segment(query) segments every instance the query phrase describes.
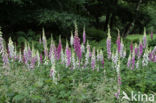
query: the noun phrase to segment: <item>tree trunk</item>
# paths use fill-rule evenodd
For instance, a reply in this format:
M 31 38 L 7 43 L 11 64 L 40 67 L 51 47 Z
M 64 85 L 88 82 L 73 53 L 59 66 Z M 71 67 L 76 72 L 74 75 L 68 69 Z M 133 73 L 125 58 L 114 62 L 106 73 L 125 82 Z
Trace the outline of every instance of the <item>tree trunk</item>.
M 107 29 L 108 23 L 109 25 L 110 14 L 109 10 L 107 10 L 106 19 L 104 26 L 104 31 L 108 30 Z
M 116 10 L 112 10 L 112 15 L 110 21 L 110 28 L 112 28 L 114 23 L 115 16 L 116 14 L 115 15 Z M 113 4 L 115 8 L 117 6 L 118 2 L 118 0 L 114 0 Z
M 138 0 L 140 1 L 138 2 L 135 12 L 136 10 L 136 13 L 132 21 L 130 23 L 129 22 L 125 28 L 123 33 L 122 36 L 124 37 L 128 36 L 126 35 L 129 34 L 130 30 L 132 30 L 135 24 L 135 21 L 137 17 L 138 12 L 137 14 L 138 10 L 139 12 L 140 5 L 142 2 L 142 0 Z

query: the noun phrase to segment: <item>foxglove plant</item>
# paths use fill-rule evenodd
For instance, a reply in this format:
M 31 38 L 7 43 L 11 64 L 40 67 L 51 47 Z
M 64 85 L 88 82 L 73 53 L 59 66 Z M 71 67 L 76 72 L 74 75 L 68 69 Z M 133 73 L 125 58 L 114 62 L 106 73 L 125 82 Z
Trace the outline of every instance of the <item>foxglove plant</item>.
M 22 53 L 20 49 L 18 57 L 18 62 L 23 62 L 22 57 Z
M 41 53 L 40 55 L 40 62 L 42 65 L 43 62 L 43 58 Z
M 148 65 L 149 60 L 148 55 L 149 53 L 147 47 L 143 56 L 142 65 L 143 67 Z
M 133 42 L 131 42 L 130 47 L 131 55 L 133 52 Z
M 136 43 L 135 45 L 135 50 L 134 48 L 135 54 L 135 56 L 138 56 L 138 47 Z
M 61 51 L 61 63 L 64 64 L 65 62 L 65 57 L 63 49 Z
M 122 39 L 121 38 L 120 49 L 120 57 L 124 58 L 125 57 L 124 44 Z
M 140 68 L 139 67 L 139 60 L 137 60 L 136 65 L 136 69 Z
M 87 51 L 85 55 L 85 67 L 89 64 L 90 52 L 90 46 L 87 41 Z
M 31 60 L 30 69 L 33 69 L 35 66 L 35 64 L 37 60 L 36 53 L 33 45 L 32 48 L 32 55 Z
M 74 39 L 73 34 L 73 32 L 71 32 L 70 43 L 71 46 L 73 46 Z
M 130 68 L 132 63 L 132 58 L 130 53 L 129 55 L 127 65 L 128 68 Z
M 45 57 L 44 60 L 46 61 L 48 58 L 48 53 L 47 42 L 44 29 L 43 27 L 42 32 L 42 40 L 44 49 L 44 53 Z
M 91 66 L 93 70 L 95 69 L 96 65 L 96 57 L 95 52 L 95 48 L 93 48 L 93 50 L 91 60 Z
M 117 93 L 115 93 L 116 98 L 119 99 L 121 86 L 122 83 L 121 82 L 120 69 L 120 59 L 117 64 L 117 68 L 116 69 L 117 73 L 117 77 L 118 81 L 117 79 L 118 83 L 118 89 Z
M 133 70 L 135 67 L 135 52 L 133 50 L 132 59 L 132 65 L 131 69 Z
M 120 38 L 120 34 L 118 33 L 117 41 L 116 42 L 118 50 L 118 53 L 120 53 L 121 45 Z
M 8 48 L 9 56 L 12 60 L 13 59 L 15 55 L 15 50 L 12 39 L 10 37 L 9 39 Z
M 26 65 L 28 65 L 28 49 L 26 41 L 25 44 L 23 54 L 23 60 Z
M 147 43 L 146 30 L 144 27 L 144 31 L 143 42 L 143 48 L 146 48 Z
M 75 58 L 75 54 L 76 53 L 72 52 L 72 66 L 73 68 L 71 69 L 76 69 L 76 65 Z
M 5 41 L 3 41 L 1 29 L 0 30 L 0 55 L 3 51 L 4 49 L 4 45 L 3 42 Z
M 36 53 L 36 55 L 38 66 L 39 67 L 41 63 L 40 59 L 40 55 L 38 50 Z
M 117 49 L 115 54 L 113 51 L 112 58 L 113 68 L 117 68 L 117 64 L 119 59 L 118 52 L 118 51 Z
M 7 54 L 6 50 L 3 50 L 2 55 L 3 67 L 4 68 L 10 69 L 9 64 L 8 54 Z
M 143 46 L 141 42 L 140 41 L 139 47 L 139 51 L 138 58 L 140 58 L 142 56 L 143 52 Z
M 85 46 L 86 39 L 86 35 L 85 28 L 84 26 L 83 33 L 83 43 Z
M 78 36 L 78 30 L 76 22 L 75 24 L 75 30 L 74 43 L 74 48 L 78 58 L 79 58 L 79 62 L 80 61 L 82 56 L 81 49 L 80 40 Z
M 59 60 L 61 55 L 62 44 L 61 41 L 61 36 L 59 39 L 59 44 L 57 50 L 57 60 Z
M 57 84 L 56 72 L 55 68 L 55 64 L 53 64 L 50 70 L 50 76 L 53 80 L 54 83 Z
M 111 39 L 110 32 L 110 28 L 108 26 L 108 34 L 106 35 L 108 35 L 106 43 L 107 45 L 107 51 L 108 59 L 111 59 Z
M 84 44 L 81 44 L 81 53 L 84 53 L 85 51 L 85 49 Z
M 68 42 L 66 42 L 66 51 L 65 49 L 66 55 L 66 67 L 69 67 L 71 63 L 71 51 L 68 45 Z

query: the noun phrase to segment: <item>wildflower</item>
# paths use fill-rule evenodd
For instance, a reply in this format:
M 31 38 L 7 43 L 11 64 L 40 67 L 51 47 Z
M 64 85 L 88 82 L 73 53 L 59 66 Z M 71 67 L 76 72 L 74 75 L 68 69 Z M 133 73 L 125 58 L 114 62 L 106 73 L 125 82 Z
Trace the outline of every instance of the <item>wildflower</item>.
M 43 58 L 41 53 L 40 55 L 40 62 L 42 65 L 43 62 Z
M 32 70 L 35 66 L 35 62 L 36 64 L 37 59 L 35 51 L 34 46 L 32 46 L 32 55 L 30 67 Z
M 143 41 L 143 48 L 146 48 L 147 41 L 146 34 L 146 28 L 144 28 L 144 32 Z
M 59 39 L 59 44 L 57 50 L 57 60 L 59 60 L 60 59 L 62 46 L 61 41 L 61 36 Z
M 138 54 L 138 48 L 136 43 L 135 46 L 135 50 L 134 48 L 135 52 L 136 57 Z
M 120 46 L 120 50 L 119 54 L 120 52 L 120 57 L 124 58 L 125 57 L 124 50 L 124 46 L 122 38 L 121 41 Z
M 131 53 L 128 58 L 127 67 L 129 68 L 131 65 Z
M 61 50 L 61 63 L 64 64 L 65 60 L 65 56 L 63 50 Z
M 115 97 L 118 99 L 119 99 L 120 91 L 120 90 L 119 88 L 117 93 L 115 93 Z
M 75 54 L 76 53 L 72 52 L 72 65 L 74 70 L 76 67 L 75 58 Z
M 139 48 L 139 53 L 138 57 L 139 59 L 142 55 L 143 51 L 143 46 L 141 42 L 140 41 Z
M 118 29 L 118 35 L 116 43 L 117 44 L 118 52 L 119 54 L 120 52 L 121 47 L 120 38 L 120 34 Z
M 4 48 L 3 40 L 2 36 L 1 27 L 0 30 L 0 54 L 3 52 Z
M 108 59 L 112 58 L 111 57 L 111 39 L 110 32 L 110 28 L 108 26 L 108 34 L 106 35 L 108 35 L 106 43 L 107 45 L 107 49 Z
M 81 52 L 84 53 L 85 51 L 85 49 L 84 44 L 81 44 Z
M 90 46 L 87 41 L 87 51 L 85 55 L 85 66 L 87 66 L 89 62 L 90 52 Z
M 74 43 L 74 48 L 77 55 L 79 59 L 80 62 L 82 56 L 81 51 L 80 38 L 79 40 L 78 33 L 78 29 L 76 23 L 75 24 L 75 30 Z
M 42 38 L 44 50 L 45 60 L 48 59 L 48 53 L 47 42 L 44 29 L 43 27 L 42 32 Z
M 22 55 L 21 50 L 19 51 L 18 62 L 22 62 Z
M 15 57 L 15 53 L 14 48 L 15 50 L 12 39 L 10 37 L 9 40 L 8 47 L 9 57 L 13 59 L 14 55 Z
M 133 42 L 131 42 L 130 49 L 131 53 L 133 53 Z
M 5 49 L 2 53 L 2 58 L 3 64 L 3 68 L 7 68 L 7 69 L 11 68 L 9 66 L 9 62 L 8 55 Z
M 53 80 L 54 83 L 57 84 L 56 72 L 55 68 L 55 64 L 53 64 L 50 70 L 50 76 Z
M 135 65 L 135 53 L 133 51 L 132 58 L 132 65 L 131 69 L 134 69 Z
M 85 28 L 84 26 L 83 33 L 83 43 L 85 46 L 86 39 L 86 35 Z
M 41 64 L 39 52 L 38 50 L 36 53 L 37 63 L 38 61 L 38 68 L 40 64 Z
M 136 67 L 138 70 L 139 66 L 139 59 L 136 63 Z
M 149 59 L 148 56 L 148 49 L 146 49 L 144 55 L 143 54 L 142 66 L 147 66 L 148 64 Z
M 70 65 L 71 61 L 71 51 L 68 45 L 68 41 L 66 44 L 66 67 L 68 67 Z
M 71 32 L 70 43 L 71 47 L 73 44 L 74 40 L 73 36 L 73 32 Z
M 93 50 L 91 60 L 91 66 L 94 71 L 96 64 L 96 57 L 95 52 L 95 48 L 93 48 Z

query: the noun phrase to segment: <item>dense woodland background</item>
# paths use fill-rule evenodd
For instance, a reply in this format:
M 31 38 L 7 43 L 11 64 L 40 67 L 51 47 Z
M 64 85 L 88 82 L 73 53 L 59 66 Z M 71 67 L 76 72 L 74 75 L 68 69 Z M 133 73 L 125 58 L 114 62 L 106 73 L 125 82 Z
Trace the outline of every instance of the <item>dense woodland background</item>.
M 107 30 L 107 26 L 110 25 L 112 33 L 112 35 L 117 35 L 117 27 L 121 31 L 121 35 L 126 37 L 129 34 L 138 34 L 143 33 L 143 28 L 146 27 L 149 34 L 151 31 L 156 32 L 156 0 L 0 0 L 0 25 L 2 28 L 4 38 L 7 40 L 10 35 L 16 40 L 16 37 L 25 36 L 25 37 L 30 36 L 35 38 L 37 34 L 41 34 L 42 28 L 43 26 L 46 31 L 46 36 L 50 37 L 51 34 L 56 37 L 59 35 L 62 35 L 62 37 L 67 37 L 74 28 L 73 23 L 76 20 L 79 26 L 79 29 L 81 32 L 85 24 L 87 34 L 89 39 L 101 40 L 106 34 Z

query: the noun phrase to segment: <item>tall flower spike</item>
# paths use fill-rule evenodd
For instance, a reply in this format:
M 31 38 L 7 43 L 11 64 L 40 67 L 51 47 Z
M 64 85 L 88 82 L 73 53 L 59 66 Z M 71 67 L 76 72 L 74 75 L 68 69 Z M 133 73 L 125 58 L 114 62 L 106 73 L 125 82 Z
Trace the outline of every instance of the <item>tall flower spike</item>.
M 53 64 L 50 70 L 50 76 L 53 80 L 54 83 L 57 84 L 56 72 L 55 68 L 55 64 Z
M 106 35 L 108 35 L 106 43 L 107 45 L 107 51 L 108 59 L 111 59 L 111 42 L 110 29 L 108 25 L 108 34 Z
M 0 54 L 3 52 L 4 48 L 4 43 L 2 42 L 4 42 L 2 37 L 1 26 L 0 29 Z
M 36 53 L 38 66 L 39 67 L 41 63 L 40 59 L 40 55 L 38 50 Z
M 124 58 L 124 46 L 123 39 L 121 37 L 120 49 L 120 57 Z
M 140 58 L 141 57 L 143 52 L 143 47 L 141 39 L 140 42 L 139 47 L 139 51 L 138 58 Z
M 32 44 L 32 54 L 30 67 L 32 70 L 35 66 L 35 64 L 37 60 L 36 54 L 33 43 Z
M 91 66 L 93 70 L 95 69 L 96 65 L 96 59 L 95 50 L 95 46 L 93 49 L 91 60 Z
M 10 36 L 8 46 L 9 57 L 12 59 L 14 58 L 15 54 L 14 48 L 15 50 L 12 39 L 11 38 Z
M 133 52 L 133 42 L 131 42 L 130 47 L 131 55 Z
M 72 52 L 72 63 L 73 69 L 76 69 L 76 63 L 75 58 L 75 54 L 76 53 Z
M 130 68 L 132 62 L 130 61 L 132 61 L 131 56 L 131 54 L 129 54 L 127 65 L 128 68 Z
M 42 30 L 42 39 L 43 43 L 44 51 L 45 60 L 48 59 L 48 54 L 47 41 L 45 34 L 45 31 L 43 27 Z
M 61 51 L 61 63 L 64 64 L 65 62 L 65 57 L 63 49 Z
M 147 42 L 146 32 L 146 28 L 144 28 L 144 32 L 143 41 L 143 48 L 146 48 Z
M 18 62 L 23 62 L 22 59 L 22 53 L 20 49 L 18 57 Z
M 144 53 L 142 62 L 142 66 L 147 66 L 148 64 L 149 59 L 148 55 L 149 53 L 148 48 L 146 48 Z
M 120 38 L 120 32 L 118 28 L 118 35 L 116 43 L 117 44 L 118 52 L 119 54 L 120 52 L 121 47 Z
M 9 64 L 8 54 L 7 54 L 6 50 L 3 50 L 2 55 L 3 67 L 4 68 L 10 69 Z
M 70 43 L 71 47 L 72 46 L 74 41 L 73 32 L 71 31 Z
M 61 39 L 61 35 L 59 38 L 59 44 L 57 50 L 57 60 L 59 60 L 60 59 L 62 46 Z
M 84 25 L 83 32 L 83 44 L 85 45 L 86 40 L 86 36 L 85 27 Z
M 135 52 L 133 50 L 132 59 L 132 65 L 131 69 L 134 69 L 135 67 Z
M 75 30 L 74 43 L 74 48 L 77 55 L 79 59 L 80 62 L 82 56 L 81 49 L 80 38 L 78 36 L 78 30 L 76 22 L 75 24 Z
M 139 55 L 138 54 L 138 47 L 136 43 L 135 44 L 135 50 L 134 48 L 135 52 L 135 56 Z
M 71 51 L 68 45 L 68 42 L 66 42 L 66 52 L 65 50 L 66 54 L 66 67 L 70 67 L 69 66 L 71 62 Z
M 85 55 L 85 68 L 87 66 L 89 62 L 90 52 L 90 46 L 87 41 L 87 51 Z

